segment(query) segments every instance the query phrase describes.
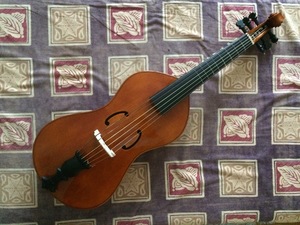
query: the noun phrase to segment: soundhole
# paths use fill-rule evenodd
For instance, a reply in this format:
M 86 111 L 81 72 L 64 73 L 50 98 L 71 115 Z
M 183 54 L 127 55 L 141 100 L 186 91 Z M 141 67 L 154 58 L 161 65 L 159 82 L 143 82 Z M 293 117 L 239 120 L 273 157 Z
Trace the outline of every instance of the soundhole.
M 141 138 L 142 132 L 141 130 L 137 130 L 137 132 L 136 132 L 138 136 L 137 137 L 135 141 L 130 145 L 128 146 L 124 145 L 122 148 L 122 149 L 127 150 L 128 150 L 134 146 L 139 140 Z
M 119 117 L 119 116 L 123 114 L 123 116 L 128 117 L 129 115 L 130 114 L 126 111 L 120 111 L 116 112 L 107 117 L 105 121 L 105 125 L 108 126 L 109 126 L 112 121 L 113 120 L 117 121 Z

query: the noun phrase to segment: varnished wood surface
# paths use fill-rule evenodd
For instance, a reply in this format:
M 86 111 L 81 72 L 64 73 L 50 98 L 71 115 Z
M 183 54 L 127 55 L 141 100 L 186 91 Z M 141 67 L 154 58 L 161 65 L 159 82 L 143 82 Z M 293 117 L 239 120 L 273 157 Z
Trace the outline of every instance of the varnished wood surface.
M 129 116 L 125 118 L 123 122 L 116 127 L 123 133 L 128 129 L 122 129 L 130 124 L 136 119 L 131 116 L 136 108 L 143 106 L 145 112 L 152 107 L 148 100 L 154 94 L 172 82 L 176 78 L 156 72 L 141 72 L 133 75 L 125 81 L 114 98 L 104 107 L 94 111 L 67 116 L 54 120 L 44 127 L 36 139 L 33 151 L 33 158 L 35 167 L 37 172 L 40 177 L 54 175 L 57 169 L 89 140 L 94 138 L 93 133 L 95 129 L 98 129 L 109 147 L 111 140 L 107 137 L 107 133 L 112 134 L 109 126 L 105 125 L 105 119 L 116 112 L 125 110 L 129 112 Z M 66 205 L 77 208 L 92 208 L 101 205 L 109 199 L 121 181 L 131 163 L 140 155 L 145 152 L 165 145 L 176 139 L 183 131 L 187 122 L 189 113 L 189 99 L 187 98 L 180 103 L 167 113 L 162 115 L 156 122 L 142 132 L 141 138 L 131 149 L 127 150 L 120 149 L 116 152 L 116 156 L 112 158 L 106 156 L 105 159 L 94 167 L 81 172 L 76 176 L 67 181 L 63 181 L 59 183 L 57 191 L 53 193 L 54 197 Z M 93 139 L 93 144 L 97 145 L 96 139 Z M 120 142 L 119 148 L 124 145 Z M 114 127 L 113 132 L 117 132 Z

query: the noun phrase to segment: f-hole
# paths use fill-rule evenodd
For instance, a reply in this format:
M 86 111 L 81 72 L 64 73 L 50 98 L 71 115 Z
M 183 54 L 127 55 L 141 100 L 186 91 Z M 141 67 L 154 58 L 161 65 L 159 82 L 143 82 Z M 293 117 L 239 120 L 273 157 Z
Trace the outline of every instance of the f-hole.
M 141 130 L 137 130 L 138 137 L 137 138 L 131 145 L 127 147 L 125 144 L 122 148 L 122 149 L 127 150 L 128 150 L 134 146 L 139 140 L 141 138 L 142 132 Z
M 111 118 L 116 116 L 120 114 L 124 114 L 125 117 L 128 117 L 129 115 L 130 114 L 126 111 L 120 111 L 116 112 L 107 117 L 105 121 L 105 125 L 108 125 L 106 126 L 110 125 L 110 120 Z

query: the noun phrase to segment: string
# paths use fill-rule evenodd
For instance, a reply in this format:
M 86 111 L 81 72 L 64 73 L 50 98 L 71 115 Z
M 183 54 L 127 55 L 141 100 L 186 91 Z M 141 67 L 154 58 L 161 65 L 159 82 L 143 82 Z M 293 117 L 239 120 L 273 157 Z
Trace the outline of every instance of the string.
M 84 146 L 81 147 L 79 151 L 82 157 L 87 161 L 90 159 L 86 157 L 90 156 L 93 152 L 94 152 L 101 146 L 94 136 L 95 135 L 93 135 Z M 124 122 L 124 118 L 120 118 L 120 119 L 111 124 L 106 128 L 104 130 L 104 134 L 106 130 L 108 130 L 110 131 L 105 134 L 108 135 L 118 129 L 118 127 L 122 127 L 122 124 L 119 123 Z M 129 105 L 129 107 L 127 111 L 131 111 L 132 108 L 133 110 L 130 115 L 134 115 L 136 112 L 140 110 L 140 108 L 136 108 L 136 105 L 132 104 L 133 105 Z M 85 150 L 87 147 L 88 143 L 92 142 L 90 141 L 94 141 L 97 145 L 98 144 L 95 148 L 93 145 L 92 150 L 86 151 Z M 114 126 L 117 126 L 115 129 Z
M 203 83 L 207 78 L 214 74 L 219 70 L 220 60 L 223 62 L 222 69 L 228 63 L 240 54 L 242 49 L 245 50 L 252 45 L 252 41 L 249 41 L 249 38 L 247 37 L 248 42 L 245 45 L 243 36 L 235 42 L 230 45 L 222 51 L 215 55 L 215 57 L 219 57 L 219 63 L 212 62 L 212 66 L 209 65 L 200 72 L 199 71 L 204 66 L 199 66 L 191 70 L 194 74 L 196 71 L 196 76 L 192 77 L 187 83 L 183 85 L 183 88 L 181 88 L 180 92 L 176 92 L 178 89 L 171 90 L 171 94 L 167 94 L 167 96 L 160 100 L 156 109 L 155 110 L 155 106 L 150 107 L 147 111 L 137 118 L 128 124 L 105 141 L 110 144 L 107 145 L 111 145 L 116 142 L 120 144 L 119 140 L 121 139 L 124 141 L 120 145 L 125 145 L 131 141 L 135 136 L 137 129 L 144 130 L 159 119 L 163 114 L 158 113 L 163 107 L 167 107 L 173 104 L 174 98 L 176 99 L 184 93 L 191 90 L 189 89 L 199 83 L 199 79 Z M 106 154 L 104 150 L 95 152 L 98 155 L 94 155 L 90 158 L 85 160 L 89 160 L 93 163 L 99 163 L 99 157 L 101 162 L 103 154 L 99 155 L 100 152 Z M 146 107 L 148 107 L 150 103 L 150 99 L 146 104 L 134 111 L 137 112 Z M 123 135 L 116 139 L 111 143 L 108 142 L 117 135 L 120 133 Z M 225 52 L 226 56 L 221 59 L 220 54 Z M 137 123 L 135 122 L 147 114 L 147 116 Z M 236 49 L 236 44 L 240 42 L 242 43 Z M 117 129 L 120 125 L 119 120 L 115 125 L 117 125 Z M 98 146 L 92 150 L 93 152 L 101 146 Z M 116 128 L 111 129 L 109 133 L 113 132 Z M 115 153 L 120 150 L 120 148 L 116 148 Z M 207 75 L 208 70 L 213 74 Z M 114 150 L 117 146 L 116 145 L 110 149 Z M 232 55 L 228 53 L 233 53 L 234 50 L 236 53 Z M 229 61 L 224 62 L 223 58 Z M 144 122 L 146 120 L 144 124 L 140 125 L 140 123 Z M 123 136 L 126 135 L 125 139 Z M 96 156 L 96 161 L 94 160 Z M 134 126 L 130 125 L 134 124 Z M 126 132 L 122 131 L 126 130 Z M 132 132 L 129 134 L 127 133 Z M 127 128 L 130 127 L 130 129 Z
M 107 133 L 103 132 L 106 134 L 103 137 L 104 140 L 106 136 L 110 136 L 106 140 L 107 145 L 110 145 L 118 141 L 118 139 L 122 139 L 122 136 L 115 139 L 114 137 L 119 135 L 117 134 L 121 133 L 125 129 L 127 129 L 127 127 L 131 127 L 132 122 L 133 123 L 140 118 L 142 117 L 140 116 L 125 126 L 122 125 L 122 123 L 126 123 L 126 121 L 121 119 L 112 125 L 117 125 L 117 127 L 113 129 L 111 129 L 111 126 L 105 129 L 104 131 L 108 129 L 109 129 L 109 132 Z M 140 115 L 139 112 L 141 111 L 145 111 L 144 108 L 148 108 L 147 104 L 144 104 L 142 107 L 138 108 L 137 108 L 132 112 L 130 114 L 131 117 L 135 117 L 135 114 Z M 97 147 L 92 150 L 93 151 L 97 150 L 97 149 L 102 146 L 98 145 Z M 116 130 L 118 131 L 112 135 L 108 135 L 111 133 L 115 131 Z M 86 160 L 91 160 L 93 157 L 87 158 L 85 157 Z M 104 150 L 101 150 L 102 153 L 107 154 Z M 120 127 L 122 127 L 124 128 L 120 130 L 118 129 L 116 129 Z M 121 144 L 120 142 L 121 147 L 126 144 L 123 143 Z M 111 140 L 113 140 L 113 142 L 111 143 L 108 142 Z M 114 147 L 110 149 L 117 148 L 115 147 Z M 145 115 L 145 113 L 144 113 L 141 115 Z
M 146 126 L 147 127 L 157 120 L 160 116 L 159 115 L 158 117 L 156 112 L 156 119 L 154 115 L 154 119 L 153 117 L 151 122 L 151 120 L 149 120 L 150 122 L 151 123 L 147 125 L 147 122 L 146 124 L 145 122 Z M 129 140 L 133 139 L 134 136 L 130 135 L 126 137 L 129 137 Z M 223 62 L 224 65 L 226 63 L 222 60 L 224 59 L 221 59 Z M 218 66 L 218 64 L 214 64 L 217 66 Z M 150 114 L 150 117 L 152 114 L 154 113 Z M 245 48 L 244 49 L 246 48 L 243 46 L 241 46 Z M 231 55 L 230 58 L 232 58 Z M 126 126 L 125 129 L 127 129 Z M 142 128 L 140 127 L 139 127 L 140 129 Z M 127 139 L 123 140 L 124 141 Z M 162 106 L 164 106 L 163 104 Z M 146 113 L 148 113 L 147 111 Z M 138 123 L 137 125 L 139 125 Z M 131 130 L 133 130 L 132 128 Z M 168 104 L 168 101 L 167 102 Z M 143 126 L 142 127 L 143 129 Z M 134 130 L 135 132 L 135 129 Z
M 156 109 L 155 111 L 150 114 L 150 116 L 146 117 L 146 119 L 142 119 L 144 120 L 142 122 L 147 119 L 152 116 L 153 113 L 157 114 L 150 120 L 147 121 L 150 121 L 150 124 L 144 123 L 146 124 L 146 128 L 158 119 L 161 115 L 157 113 Z M 172 98 L 167 101 L 164 101 L 166 99 L 161 100 L 161 103 L 163 100 L 164 102 L 164 104 L 159 108 L 163 107 L 166 103 L 170 102 L 170 100 L 174 99 L 174 95 Z M 251 46 L 252 45 L 252 41 L 251 44 L 251 45 L 246 46 L 246 47 L 242 45 L 241 47 L 245 49 L 244 50 Z M 134 132 L 136 132 L 135 126 L 139 126 L 140 123 L 139 123 L 135 125 L 134 129 L 130 129 Z M 233 48 L 234 46 L 233 50 L 239 50 L 241 49 L 240 46 L 237 48 L 236 49 L 234 45 Z M 144 113 L 145 114 L 149 113 L 150 110 L 154 109 L 153 107 Z M 133 139 L 132 135 L 130 135 L 126 137 L 129 137 L 131 141 L 132 138 Z M 214 63 L 213 65 L 218 67 L 218 66 L 219 65 Z M 185 86 L 189 87 L 191 85 L 189 84 Z M 225 66 L 223 59 L 220 60 L 222 60 L 224 65 L 222 66 Z M 193 83 L 194 81 L 192 78 L 191 82 Z M 228 55 L 229 50 L 228 52 L 224 52 Z M 205 69 L 204 72 L 207 72 L 207 69 Z M 230 57 L 230 59 L 232 59 L 231 55 L 229 55 Z M 207 68 L 211 70 L 211 67 L 209 67 Z M 130 122 L 132 123 L 136 122 L 134 121 Z M 127 129 L 127 127 L 122 128 L 125 129 Z M 179 95 L 177 94 L 176 94 L 175 97 Z M 239 55 L 240 53 L 236 54 Z M 209 77 L 208 75 L 206 78 Z M 127 134 L 128 132 L 124 133 Z M 115 148 L 114 146 L 112 149 Z M 140 129 L 142 128 L 140 127 L 139 127 Z M 115 143 L 117 141 L 116 139 Z M 211 71 L 214 72 L 216 71 Z M 108 142 L 109 138 L 107 141 Z M 117 149 L 116 152 L 118 151 Z M 221 68 L 217 68 L 219 69 Z M 121 139 L 120 137 L 119 139 Z M 198 78 L 199 80 L 199 77 Z

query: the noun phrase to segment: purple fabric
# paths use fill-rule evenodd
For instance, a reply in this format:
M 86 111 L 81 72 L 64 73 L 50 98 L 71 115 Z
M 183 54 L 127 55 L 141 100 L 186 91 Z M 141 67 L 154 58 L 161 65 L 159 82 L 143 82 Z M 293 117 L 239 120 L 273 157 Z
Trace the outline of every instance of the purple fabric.
M 0 224 L 111 224 L 115 225 L 134 224 L 207 224 L 261 222 L 300 222 L 299 200 L 300 190 L 300 118 L 299 99 L 300 87 L 299 22 L 300 4 L 284 1 L 280 5 L 274 1 L 228 1 L 224 2 L 210 1 L 136 1 L 129 3 L 121 1 L 37 1 L 2 0 L 0 4 L 0 212 Z M 243 33 L 235 27 L 235 22 L 253 11 L 257 12 L 259 21 L 264 21 L 273 12 L 281 11 L 286 16 L 282 26 L 272 30 L 280 40 L 262 55 L 254 45 L 190 95 L 190 117 L 185 131 L 177 140 L 162 148 L 151 151 L 139 157 L 131 166 L 112 198 L 103 205 L 95 209 L 79 210 L 67 207 L 56 201 L 49 192 L 41 188 L 41 179 L 36 175 L 32 159 L 32 151 L 34 140 L 42 127 L 55 118 L 68 114 L 101 108 L 113 97 L 123 81 L 135 72 L 149 70 L 162 72 L 179 77 Z

